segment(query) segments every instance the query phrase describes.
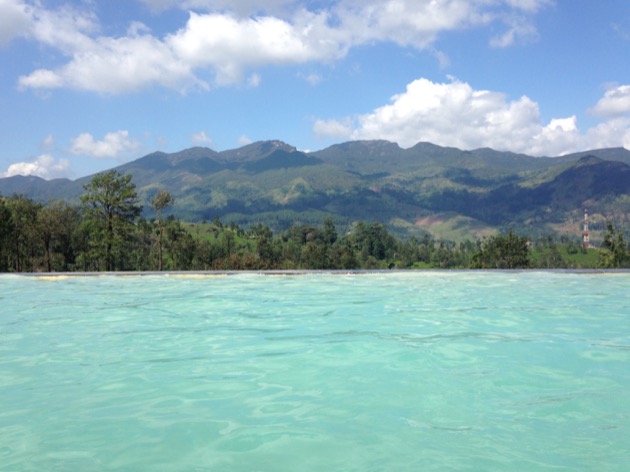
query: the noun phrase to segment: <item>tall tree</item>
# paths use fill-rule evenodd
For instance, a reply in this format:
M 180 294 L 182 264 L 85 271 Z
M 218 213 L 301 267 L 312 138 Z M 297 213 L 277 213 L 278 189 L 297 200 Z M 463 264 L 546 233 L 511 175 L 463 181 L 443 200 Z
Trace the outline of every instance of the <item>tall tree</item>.
M 191 270 L 196 250 L 196 242 L 188 230 L 182 225 L 180 221 L 176 219 L 172 215 L 167 218 L 165 226 L 165 244 L 167 252 L 170 256 L 171 269 L 178 270 Z
M 107 172 L 96 175 L 88 184 L 84 185 L 85 194 L 81 198 L 90 235 L 90 245 L 96 257 L 104 261 L 105 270 L 110 271 L 120 268 L 125 268 L 122 258 L 125 242 L 129 240 L 132 233 L 134 220 L 140 215 L 142 208 L 138 203 L 138 196 L 131 175 L 124 175 L 114 169 Z
M 151 204 L 156 212 L 156 219 L 158 227 L 158 239 L 157 243 L 158 253 L 158 270 L 163 271 L 163 238 L 164 226 L 162 216 L 163 211 L 174 204 L 174 200 L 169 191 L 161 190 L 151 199 Z
M 33 270 L 35 259 L 37 254 L 38 244 L 36 233 L 36 218 L 41 205 L 28 198 L 21 195 L 15 195 L 6 201 L 11 212 L 11 241 L 13 261 L 13 269 L 17 272 Z
M 1 196 L 0 197 L 0 271 L 6 271 L 9 269 L 12 250 L 11 247 L 11 240 L 13 229 L 12 212 L 7 199 Z
M 609 220 L 606 224 L 606 230 L 600 251 L 599 264 L 605 268 L 617 268 L 624 267 L 628 259 L 628 246 L 622 232 L 615 229 L 612 223 Z
M 52 272 L 53 269 L 52 256 L 53 243 L 57 237 L 62 231 L 64 222 L 62 217 L 65 205 L 63 201 L 57 201 L 50 204 L 39 209 L 36 220 L 37 234 L 44 248 L 44 264 L 47 272 Z
M 511 228 L 507 233 L 493 236 L 483 241 L 480 245 L 479 251 L 473 257 L 471 263 L 471 268 L 490 269 L 510 269 L 525 268 L 529 267 L 529 252 L 528 241 L 527 237 L 516 235 Z
M 365 261 L 369 260 L 382 261 L 393 256 L 396 250 L 396 240 L 388 231 L 386 226 L 382 223 L 374 222 L 366 223 L 359 221 L 354 227 L 350 236 L 353 241 L 360 258 Z M 373 267 L 364 267 L 368 269 Z

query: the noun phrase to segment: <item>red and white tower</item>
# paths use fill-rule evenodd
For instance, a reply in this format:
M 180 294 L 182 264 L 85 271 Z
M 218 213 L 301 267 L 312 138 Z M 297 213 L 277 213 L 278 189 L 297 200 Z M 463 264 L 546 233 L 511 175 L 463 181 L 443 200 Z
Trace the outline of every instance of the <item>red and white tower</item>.
M 583 231 L 583 247 L 586 249 L 590 248 L 589 228 L 588 215 L 588 211 L 586 208 L 584 212 Z

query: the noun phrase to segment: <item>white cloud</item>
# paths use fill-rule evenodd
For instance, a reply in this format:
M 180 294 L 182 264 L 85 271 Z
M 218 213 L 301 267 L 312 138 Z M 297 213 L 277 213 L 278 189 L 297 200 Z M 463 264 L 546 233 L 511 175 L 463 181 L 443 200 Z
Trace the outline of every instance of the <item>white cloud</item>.
M 398 143 L 405 148 L 422 141 L 428 141 L 439 145 L 470 149 L 485 147 L 529 154 L 554 156 L 596 147 L 625 146 L 630 139 L 630 119 L 621 119 L 610 121 L 588 131 L 584 134 L 578 130 L 576 116 L 551 120 L 546 126 L 542 122 L 538 104 L 525 96 L 511 101 L 502 93 L 484 90 L 475 90 L 469 84 L 457 81 L 446 83 L 435 83 L 425 79 L 418 79 L 408 85 L 404 93 L 393 96 L 390 103 L 363 115 L 327 120 L 316 120 L 313 131 L 320 136 L 348 139 L 387 139 Z
M 238 138 L 237 143 L 240 146 L 244 146 L 253 143 L 253 140 L 246 136 L 246 135 L 242 135 Z
M 613 147 L 624 147 L 630 150 L 630 118 L 625 118 L 613 118 L 588 130 L 586 134 L 586 140 L 589 145 L 588 149 L 595 149 Z
M 299 64 L 314 62 L 330 63 L 344 57 L 350 48 L 381 41 L 427 50 L 444 63 L 449 59 L 431 47 L 440 32 L 487 25 L 498 22 L 507 25 L 508 31 L 493 40 L 493 45 L 506 46 L 525 36 L 530 37 L 536 34 L 531 17 L 550 2 L 546 0 L 388 0 L 379 1 L 348 0 L 319 4 L 316 9 L 304 0 L 231 1 L 225 0 L 188 0 L 180 3 L 170 0 L 143 0 L 152 9 L 162 9 L 174 6 L 190 9 L 189 20 L 179 30 L 160 38 L 153 36 L 145 25 L 135 22 L 128 27 L 127 36 L 111 37 L 98 35 L 99 28 L 94 13 L 68 7 L 48 11 L 37 3 L 29 8 L 30 37 L 58 50 L 70 59 L 58 68 L 41 68 L 19 78 L 20 88 L 47 89 L 65 87 L 107 93 L 125 93 L 156 85 L 184 92 L 192 88 L 208 89 L 212 85 L 227 85 L 244 80 L 249 69 L 270 65 Z M 211 79 L 203 78 L 208 72 Z M 0 0 L 5 3 L 17 0 Z
M 352 30 L 356 33 L 364 32 L 358 44 L 364 44 L 375 40 L 395 42 L 402 45 L 423 49 L 429 47 L 442 32 L 485 26 L 506 24 L 511 28 L 515 22 L 529 23 L 534 12 L 522 8 L 518 1 L 502 0 L 451 0 L 435 1 L 393 0 L 364 2 L 360 0 L 344 0 L 340 2 L 339 15 L 345 25 L 352 25 Z M 355 10 L 344 9 L 349 5 L 353 5 Z
M 91 39 L 75 31 L 56 34 L 60 39 L 61 48 L 65 50 L 70 38 L 76 37 L 77 48 L 71 53 L 71 61 L 56 70 L 40 69 L 18 79 L 20 88 L 53 88 L 66 87 L 108 93 L 130 92 L 154 84 L 183 91 L 193 87 L 208 89 L 210 85 L 197 77 L 194 71 L 210 69 L 214 72 L 214 82 L 220 86 L 241 81 L 246 68 L 272 64 L 291 64 L 340 57 L 343 53 L 336 42 L 320 38 L 310 32 L 310 27 L 325 23 L 325 18 L 317 19 L 318 15 L 308 14 L 305 19 L 314 23 L 296 26 L 278 18 L 266 17 L 239 19 L 228 14 L 191 14 L 185 27 L 161 40 L 143 32 L 142 28 L 135 28 L 131 36 L 117 38 L 103 37 Z M 52 45 L 54 34 L 40 34 L 41 40 Z M 256 75 L 252 75 L 254 86 L 258 80 Z
M 90 35 L 98 32 L 99 28 L 97 16 L 91 11 L 65 5 L 55 10 L 42 9 L 37 2 L 31 9 L 31 27 L 30 36 L 42 43 L 57 49 L 66 54 L 81 52 L 85 53 L 91 50 L 93 42 Z
M 192 142 L 197 145 L 210 145 L 212 144 L 212 140 L 203 130 L 198 133 L 193 134 L 192 137 Z
M 0 46 L 7 44 L 16 37 L 25 35 L 29 32 L 30 16 L 27 7 L 23 2 L 15 0 L 0 0 Z
M 621 85 L 605 92 L 604 97 L 600 99 L 592 111 L 598 115 L 608 117 L 630 114 L 630 85 Z
M 495 12 L 495 17 L 507 27 L 506 31 L 501 34 L 494 36 L 490 41 L 491 46 L 503 48 L 519 43 L 532 41 L 538 38 L 538 32 L 536 27 L 532 20 L 533 16 L 543 9 L 554 4 L 556 0 L 505 0 L 505 4 L 512 9 L 504 10 L 499 10 Z
M 536 39 L 537 37 L 537 30 L 531 22 L 525 18 L 517 17 L 505 22 L 510 26 L 502 35 L 496 36 L 490 40 L 491 46 L 501 48 L 510 47 L 516 43 Z
M 20 89 L 34 88 L 37 89 L 48 89 L 59 88 L 64 85 L 64 80 L 59 74 L 50 70 L 43 69 L 39 69 L 26 76 L 20 77 L 18 83 Z
M 532 135 L 531 124 L 539 117 L 538 106 L 525 96 L 516 101 L 508 102 L 503 94 L 484 90 L 474 90 L 469 84 L 457 81 L 449 83 L 434 83 L 426 79 L 418 79 L 408 85 L 406 92 L 392 97 L 391 103 L 376 109 L 370 113 L 357 116 L 353 120 L 346 118 L 329 122 L 318 122 L 316 132 L 325 135 L 327 130 L 338 137 L 343 133 L 351 130 L 350 139 L 372 139 L 383 138 L 398 142 L 401 146 L 411 146 L 421 141 L 464 148 L 471 148 L 488 146 L 501 148 L 519 141 L 524 141 Z
M 582 150 L 585 143 L 584 139 L 581 135 L 577 126 L 577 118 L 574 116 L 562 119 L 552 119 L 549 124 L 543 127 L 532 136 L 532 140 L 529 147 L 524 147 L 523 151 L 535 155 L 544 155 L 553 156 L 562 155 Z
M 151 30 L 148 26 L 141 22 L 137 21 L 133 21 L 129 27 L 127 32 L 128 36 L 133 36 L 131 37 L 138 36 L 144 34 L 149 34 Z
M 308 15 L 309 24 L 295 25 L 274 17 L 262 17 L 241 19 L 225 14 L 207 14 L 203 15 L 192 13 L 185 28 L 168 37 L 166 41 L 180 60 L 194 68 L 205 68 L 210 67 L 214 69 L 216 82 L 221 85 L 240 81 L 244 70 L 248 67 L 272 64 L 288 64 L 303 63 L 315 60 L 324 60 L 343 55 L 337 42 L 320 39 L 315 28 L 317 22 L 324 23 L 323 19 L 317 19 L 317 15 Z
M 120 130 L 119 131 L 107 133 L 102 140 L 98 141 L 89 133 L 83 133 L 72 139 L 70 152 L 76 155 L 81 155 L 99 158 L 119 158 L 126 152 L 134 151 L 138 146 L 137 142 L 129 138 L 128 131 Z
M 22 162 L 11 164 L 6 172 L 0 174 L 3 177 L 9 177 L 17 175 L 22 175 L 26 176 L 31 175 L 49 179 L 60 178 L 68 175 L 70 169 L 68 159 L 57 159 L 47 154 L 42 154 L 33 161 L 29 162 Z
M 118 38 L 101 38 L 94 40 L 86 51 L 79 51 L 73 54 L 73 59 L 66 65 L 54 71 L 41 69 L 19 79 L 19 85 L 23 88 L 47 88 L 64 87 L 107 93 L 119 93 L 135 91 L 145 86 L 155 84 L 184 91 L 189 86 L 209 87 L 204 82 L 197 79 L 187 64 L 179 60 L 164 43 L 148 35 Z

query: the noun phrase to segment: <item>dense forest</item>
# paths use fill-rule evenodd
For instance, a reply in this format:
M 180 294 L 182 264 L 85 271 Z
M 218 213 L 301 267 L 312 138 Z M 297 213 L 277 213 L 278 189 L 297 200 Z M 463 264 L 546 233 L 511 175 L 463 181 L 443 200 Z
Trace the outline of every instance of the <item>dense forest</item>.
M 332 218 L 328 218 L 320 225 L 298 224 L 276 234 L 267 226 L 259 224 L 243 228 L 234 223 L 226 225 L 217 217 L 211 222 L 193 224 L 180 221 L 172 215 L 163 216 L 175 202 L 167 191 L 158 191 L 150 201 L 155 219 L 147 220 L 141 217 L 142 208 L 131 176 L 114 170 L 97 175 L 86 185 L 79 206 L 58 200 L 44 205 L 22 195 L 0 196 L 0 272 L 138 271 L 171 270 L 345 270 L 370 269 L 429 269 L 600 268 L 630 268 L 630 256 L 624 235 L 608 222 L 601 247 L 584 249 L 580 240 L 550 235 L 534 240 L 511 229 L 489 237 L 457 243 L 446 240 L 436 240 L 427 234 L 423 238 L 398 239 L 382 223 L 360 221 L 338 228 Z

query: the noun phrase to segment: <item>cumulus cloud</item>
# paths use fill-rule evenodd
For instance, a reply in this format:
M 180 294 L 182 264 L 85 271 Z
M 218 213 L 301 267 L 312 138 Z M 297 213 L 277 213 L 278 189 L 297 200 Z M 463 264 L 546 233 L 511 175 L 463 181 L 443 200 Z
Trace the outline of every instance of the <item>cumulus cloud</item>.
M 23 90 L 28 88 L 41 89 L 50 89 L 59 88 L 64 85 L 64 80 L 60 74 L 47 69 L 39 69 L 26 76 L 20 77 L 18 82 L 19 88 Z
M 161 38 L 152 35 L 145 25 L 135 22 L 130 25 L 126 36 L 112 37 L 100 35 L 95 14 L 68 7 L 48 11 L 38 3 L 24 10 L 26 21 L 30 24 L 28 36 L 58 50 L 68 58 L 67 63 L 55 68 L 41 68 L 19 78 L 19 86 L 23 89 L 48 89 L 64 87 L 107 93 L 124 93 L 155 85 L 185 92 L 193 87 L 202 89 L 239 82 L 245 78 L 249 69 L 270 65 L 299 64 L 314 62 L 329 63 L 343 58 L 351 48 L 380 41 L 436 52 L 431 45 L 441 32 L 473 27 L 498 22 L 507 25 L 507 31 L 493 40 L 495 46 L 509 46 L 522 37 L 536 35 L 531 17 L 550 2 L 546 0 L 447 0 L 437 2 L 430 0 L 341 0 L 316 6 L 303 0 L 232 1 L 224 0 L 189 0 L 182 2 L 167 0 L 143 0 L 151 9 L 162 9 L 176 6 L 190 10 L 188 21 L 178 30 Z M 8 5 L 23 6 L 18 0 L 0 0 Z M 15 28 L 3 33 L 9 39 L 17 34 Z M 447 56 L 436 55 L 442 63 Z
M 298 27 L 284 20 L 273 17 L 239 18 L 224 14 L 200 14 L 192 13 L 185 28 L 168 37 L 166 41 L 180 60 L 194 68 L 214 67 L 216 82 L 221 85 L 240 81 L 244 71 L 247 67 L 271 64 L 291 64 L 326 59 L 342 55 L 339 43 L 321 38 L 316 28 L 312 29 L 316 23 L 324 23 L 323 19 L 317 19 L 317 15 L 309 15 L 309 24 Z
M 28 34 L 30 22 L 30 16 L 27 7 L 23 2 L 15 0 L 0 0 L 0 47 L 6 44 L 16 37 Z
M 463 149 L 472 149 L 484 147 L 527 153 L 533 155 L 560 155 L 589 148 L 626 145 L 630 137 L 630 119 L 619 119 L 607 122 L 584 133 L 579 132 L 576 116 L 553 119 L 547 125 L 542 122 L 538 104 L 526 96 L 511 101 L 502 93 L 485 90 L 475 90 L 469 84 L 455 80 L 449 83 L 438 83 L 422 78 L 409 84 L 404 93 L 393 96 L 390 103 L 365 114 L 328 120 L 317 120 L 314 124 L 314 131 L 318 136 L 348 139 L 387 139 L 398 143 L 404 147 L 410 147 L 423 140 L 445 146 L 453 146 Z
M 164 43 L 149 35 L 140 36 L 117 38 L 102 38 L 92 41 L 90 48 L 74 53 L 71 61 L 64 66 L 56 70 L 39 69 L 28 75 L 20 77 L 18 85 L 22 88 L 52 88 L 65 87 L 113 94 L 136 91 L 145 86 L 155 84 L 183 91 L 193 85 L 208 89 L 207 84 L 196 78 L 187 64 L 179 60 Z
M 137 90 L 145 86 L 155 84 L 178 89 L 182 89 L 192 84 L 204 86 L 194 76 L 187 65 L 176 58 L 164 42 L 148 34 L 148 28 L 136 21 L 129 26 L 128 36 L 117 37 L 95 36 L 99 29 L 98 21 L 93 12 L 81 10 L 76 7 L 65 6 L 56 10 L 47 10 L 37 5 L 30 8 L 28 37 L 58 50 L 71 59 L 64 65 L 55 69 L 41 68 L 19 78 L 18 84 L 21 89 L 54 89 L 63 87 L 109 93 L 119 93 Z
M 46 179 L 51 179 L 64 177 L 69 173 L 70 165 L 68 159 L 57 159 L 47 154 L 42 154 L 33 161 L 29 162 L 22 162 L 11 164 L 6 172 L 0 174 L 3 177 L 9 177 L 19 175 L 30 176 L 28 175 L 37 176 Z
M 30 10 L 30 37 L 42 43 L 57 49 L 66 54 L 71 54 L 81 51 L 85 53 L 92 49 L 93 41 L 90 36 L 99 32 L 98 19 L 94 12 L 67 5 L 61 7 L 55 10 L 42 9 L 37 2 Z
M 618 116 L 626 114 L 630 114 L 630 85 L 622 85 L 606 91 L 603 98 L 601 98 L 592 110 L 595 114 L 607 117 Z
M 622 146 L 630 150 L 630 118 L 614 118 L 600 124 L 588 130 L 586 134 L 586 140 L 589 144 L 589 148 L 592 149 Z
M 89 133 L 83 133 L 72 139 L 71 143 L 70 152 L 76 155 L 81 155 L 99 158 L 119 158 L 125 153 L 135 150 L 138 146 L 137 142 L 129 138 L 128 131 L 120 130 L 119 131 L 107 133 L 102 140 L 98 141 Z
M 66 44 L 65 38 L 76 37 L 77 48 L 70 54 L 72 60 L 56 70 L 40 69 L 19 78 L 20 88 L 53 88 L 66 87 L 108 93 L 131 92 L 150 85 L 159 85 L 184 92 L 192 87 L 208 89 L 210 85 L 195 72 L 208 69 L 214 71 L 213 84 L 224 85 L 241 81 L 246 68 L 272 64 L 292 64 L 340 57 L 344 54 L 339 43 L 325 38 L 321 30 L 326 19 L 315 14 L 306 14 L 302 19 L 309 24 L 296 25 L 274 17 L 238 18 L 228 14 L 199 14 L 192 12 L 185 27 L 163 39 L 158 39 L 136 28 L 133 35 L 119 38 L 99 37 L 92 39 L 76 31 L 56 35 L 63 39 L 60 44 Z M 42 34 L 41 38 L 52 45 L 51 36 Z

